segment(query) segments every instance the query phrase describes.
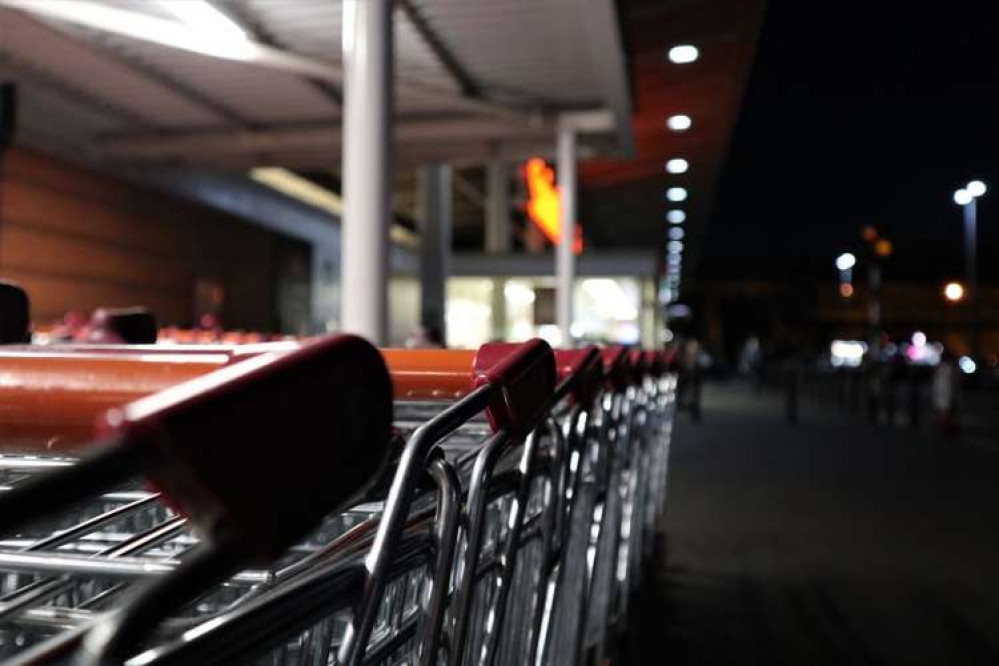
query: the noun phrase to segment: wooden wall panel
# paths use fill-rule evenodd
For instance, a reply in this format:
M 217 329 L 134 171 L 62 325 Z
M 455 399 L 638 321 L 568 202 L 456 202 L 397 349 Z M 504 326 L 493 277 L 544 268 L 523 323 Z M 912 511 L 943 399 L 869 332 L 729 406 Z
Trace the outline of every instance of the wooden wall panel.
M 30 292 L 35 323 L 47 323 L 61 318 L 69 310 L 88 311 L 100 306 L 147 305 L 157 314 L 161 324 L 191 325 L 194 321 L 194 285 L 199 278 L 219 282 L 226 292 L 221 322 L 228 327 L 267 331 L 276 330 L 276 252 L 281 237 L 227 215 L 33 152 L 13 149 L 5 162 L 0 218 L 0 277 L 17 280 Z

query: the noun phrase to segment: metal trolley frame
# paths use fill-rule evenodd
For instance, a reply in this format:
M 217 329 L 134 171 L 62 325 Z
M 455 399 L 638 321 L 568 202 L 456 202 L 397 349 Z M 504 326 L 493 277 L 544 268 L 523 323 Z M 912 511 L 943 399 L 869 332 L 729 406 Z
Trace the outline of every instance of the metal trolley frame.
M 613 639 L 626 623 L 629 592 L 636 588 L 663 502 L 675 380 L 655 368 L 657 355 L 631 357 L 623 350 L 554 352 L 539 340 L 522 345 L 487 345 L 476 353 L 383 351 L 395 384 L 396 464 L 364 501 L 327 518 L 320 527 L 265 567 L 242 568 L 207 586 L 197 575 L 185 587 L 194 601 L 149 623 L 156 631 L 142 635 L 142 651 L 128 663 L 405 664 L 467 664 L 574 663 L 613 652 Z M 18 654 L 16 663 L 59 663 L 89 635 L 112 629 L 131 588 L 144 579 L 190 577 L 182 565 L 198 542 L 187 528 L 188 519 L 175 513 L 157 494 L 135 485 L 96 496 L 76 513 L 66 513 L 0 545 L 0 571 L 7 572 L 0 593 L 0 654 Z M 0 457 L 0 468 L 9 486 L 51 467 L 69 466 L 66 458 Z

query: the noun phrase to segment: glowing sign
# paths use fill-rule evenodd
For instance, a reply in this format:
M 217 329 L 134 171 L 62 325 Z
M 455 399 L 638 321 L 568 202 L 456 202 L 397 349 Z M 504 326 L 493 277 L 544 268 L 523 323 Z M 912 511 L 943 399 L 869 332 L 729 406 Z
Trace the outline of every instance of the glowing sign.
M 523 170 L 528 189 L 529 197 L 526 208 L 529 217 L 552 244 L 558 245 L 561 237 L 559 188 L 555 185 L 554 170 L 542 158 L 531 158 L 526 163 Z M 577 223 L 575 227 L 573 250 L 575 254 L 580 254 L 583 248 L 582 233 L 581 226 Z

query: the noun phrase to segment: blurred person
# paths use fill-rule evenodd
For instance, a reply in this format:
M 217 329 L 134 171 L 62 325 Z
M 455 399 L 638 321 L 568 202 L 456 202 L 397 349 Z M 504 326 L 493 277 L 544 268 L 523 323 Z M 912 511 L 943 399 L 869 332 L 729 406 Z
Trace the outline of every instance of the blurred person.
M 677 401 L 679 407 L 689 410 L 694 421 L 699 421 L 701 416 L 700 400 L 701 388 L 701 379 L 702 351 L 700 342 L 695 338 L 688 338 L 682 344 L 677 355 L 677 364 L 679 372 L 677 389 L 678 395 Z
M 931 387 L 931 403 L 935 413 L 935 420 L 938 431 L 944 434 L 953 435 L 957 430 L 957 401 L 959 370 L 955 359 L 947 348 L 941 355 L 940 362 L 933 371 Z

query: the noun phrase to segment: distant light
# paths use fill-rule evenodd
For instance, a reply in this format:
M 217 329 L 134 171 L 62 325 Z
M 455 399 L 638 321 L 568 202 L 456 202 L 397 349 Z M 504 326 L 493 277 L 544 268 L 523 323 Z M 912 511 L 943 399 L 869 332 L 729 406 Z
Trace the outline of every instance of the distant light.
M 667 161 L 666 166 L 667 173 L 678 174 L 686 173 L 689 168 L 689 164 L 687 160 L 682 158 L 674 158 Z
M 963 356 L 959 358 L 958 364 L 962 372 L 966 374 L 973 374 L 977 369 L 977 365 L 974 360 L 967 356 Z
M 971 196 L 976 198 L 984 195 L 987 190 L 986 186 L 981 180 L 975 180 L 970 182 L 966 185 L 965 189 Z
M 690 306 L 685 304 L 674 304 L 669 307 L 667 311 L 668 316 L 674 318 L 682 318 L 689 317 L 692 313 Z
M 851 298 L 854 293 L 854 289 L 853 284 L 846 282 L 839 284 L 839 291 L 840 295 L 844 298 Z
M 672 240 L 682 240 L 685 234 L 683 228 L 679 227 L 674 227 L 669 229 L 668 233 L 668 237 Z
M 953 198 L 955 203 L 962 206 L 966 205 L 971 203 L 974 197 L 965 189 L 960 189 L 955 192 Z
M 504 288 L 504 295 L 506 300 L 512 304 L 522 306 L 530 305 L 535 302 L 536 295 L 533 289 L 525 285 L 514 282 L 508 282 Z
M 672 210 L 668 211 L 666 217 L 668 222 L 672 224 L 682 224 L 686 219 L 686 214 L 683 210 L 677 209 Z
M 676 64 L 688 64 L 696 61 L 699 56 L 699 51 L 696 46 L 687 44 L 672 46 L 668 52 L 668 57 L 670 61 Z
M 885 238 L 880 238 L 875 242 L 874 247 L 875 252 L 879 257 L 886 258 L 892 255 L 893 249 L 893 245 L 889 239 Z
M 917 331 L 913 333 L 911 340 L 913 345 L 917 347 L 922 347 L 926 345 L 927 341 L 927 336 L 921 331 Z
M 668 129 L 669 129 L 675 132 L 682 132 L 688 130 L 692 125 L 692 120 L 690 116 L 683 114 L 678 114 L 669 117 L 666 122 Z
M 851 269 L 856 265 L 856 257 L 851 253 L 843 253 L 836 258 L 835 265 L 839 270 L 844 271 Z
M 671 240 L 667 245 L 669 251 L 682 252 L 684 246 L 682 241 L 676 240 Z
M 561 330 L 558 326 L 549 324 L 547 324 L 538 326 L 537 335 L 546 341 L 553 347 L 557 348 L 562 346 L 564 342 Z
M 666 195 L 667 199 L 673 202 L 681 202 L 687 200 L 687 189 L 680 187 L 672 187 L 667 190 Z
M 963 285 L 957 282 L 950 282 L 945 285 L 943 294 L 947 300 L 953 302 L 957 302 L 963 299 L 965 292 Z
M 868 350 L 867 344 L 861 341 L 851 340 L 833 340 L 830 346 L 830 358 L 831 364 L 835 367 L 858 367 L 861 363 L 864 355 Z

